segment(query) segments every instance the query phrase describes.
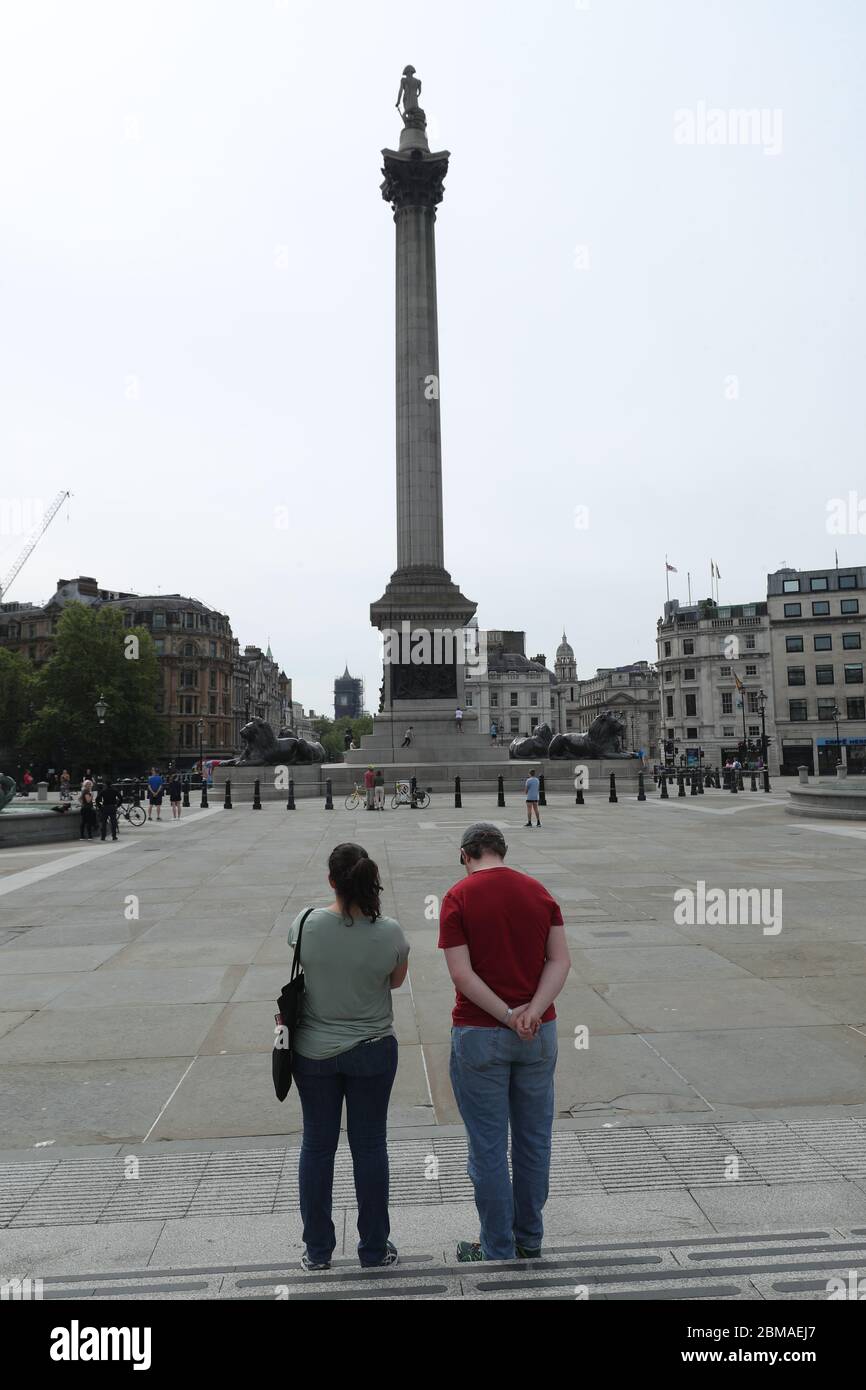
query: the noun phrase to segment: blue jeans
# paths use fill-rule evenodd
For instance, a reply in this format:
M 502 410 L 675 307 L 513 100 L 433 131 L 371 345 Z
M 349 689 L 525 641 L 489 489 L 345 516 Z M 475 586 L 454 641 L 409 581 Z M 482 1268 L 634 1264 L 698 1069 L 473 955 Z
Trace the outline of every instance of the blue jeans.
M 309 1258 L 318 1264 L 329 1261 L 336 1244 L 332 1213 L 334 1160 L 338 1144 L 344 1098 L 346 1103 L 348 1140 L 351 1150 L 358 1211 L 359 1257 L 362 1266 L 376 1265 L 384 1259 L 390 1230 L 388 1214 L 389 1174 L 386 1133 L 388 1103 L 397 1068 L 397 1040 L 392 1036 L 373 1042 L 364 1042 L 337 1056 L 325 1059 L 310 1059 L 294 1053 L 293 1075 L 301 1101 L 304 1127 L 299 1167 L 300 1206 L 303 1223 L 303 1235 Z
M 557 1055 L 556 1023 L 552 1021 L 542 1024 L 535 1038 L 525 1043 L 512 1030 L 502 1027 L 453 1027 L 450 1068 L 452 1086 L 467 1133 L 468 1167 L 480 1220 L 482 1249 L 486 1259 L 499 1260 L 515 1259 L 515 1244 L 531 1249 L 541 1248 L 543 1237 L 542 1211 L 548 1196 L 554 1102 L 554 1077 Z M 509 1123 L 511 1131 L 513 1189 L 508 1170 Z

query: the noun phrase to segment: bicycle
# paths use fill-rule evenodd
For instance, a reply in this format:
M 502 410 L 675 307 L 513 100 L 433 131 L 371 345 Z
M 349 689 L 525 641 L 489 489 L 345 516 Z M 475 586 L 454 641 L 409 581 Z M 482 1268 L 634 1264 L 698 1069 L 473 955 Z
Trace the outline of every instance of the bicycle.
M 401 806 L 413 806 L 417 809 L 426 809 L 430 804 L 430 789 L 416 789 L 413 800 L 410 784 L 397 782 L 395 786 L 395 793 L 392 797 L 390 803 L 391 809 L 397 809 Z
M 346 796 L 344 804 L 347 810 L 355 810 L 361 807 L 365 807 L 367 803 L 366 798 L 366 790 L 361 784 L 354 784 L 352 792 Z
M 117 811 L 127 822 L 133 826 L 138 827 L 142 826 L 146 820 L 146 813 L 141 805 L 133 801 L 122 801 L 117 807 Z

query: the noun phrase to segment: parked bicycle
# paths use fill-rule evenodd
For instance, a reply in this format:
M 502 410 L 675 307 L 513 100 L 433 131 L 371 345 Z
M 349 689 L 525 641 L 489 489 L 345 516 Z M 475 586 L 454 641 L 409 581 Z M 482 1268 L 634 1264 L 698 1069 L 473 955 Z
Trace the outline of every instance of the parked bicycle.
M 411 784 L 407 782 L 396 782 L 395 787 L 395 794 L 391 797 L 390 805 L 392 809 L 397 809 L 401 806 L 413 806 L 417 809 L 426 809 L 430 804 L 430 788 L 424 789 L 416 788 L 413 799 Z
M 366 790 L 362 785 L 355 783 L 352 792 L 345 799 L 345 808 L 348 810 L 355 810 L 366 805 Z

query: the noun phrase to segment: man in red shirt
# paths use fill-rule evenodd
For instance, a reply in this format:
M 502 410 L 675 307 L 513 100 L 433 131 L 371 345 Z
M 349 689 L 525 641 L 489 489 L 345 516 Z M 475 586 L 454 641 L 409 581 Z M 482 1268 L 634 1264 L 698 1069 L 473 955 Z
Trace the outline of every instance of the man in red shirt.
M 456 989 L 450 1065 L 451 1082 L 467 1134 L 470 1173 L 481 1225 L 480 1242 L 459 1242 L 457 1256 L 459 1262 L 539 1257 L 543 1235 L 542 1211 L 548 1195 L 557 1047 L 554 1000 L 562 989 L 571 965 L 560 908 L 541 883 L 504 865 L 507 846 L 500 830 L 490 822 L 472 824 L 461 837 L 460 860 L 468 876 L 446 893 L 441 905 L 439 942 Z M 513 1189 L 508 1170 L 509 1124 L 511 1131 Z
M 365 772 L 364 777 L 364 783 L 366 794 L 366 810 L 374 810 L 374 799 L 375 773 L 371 764 Z

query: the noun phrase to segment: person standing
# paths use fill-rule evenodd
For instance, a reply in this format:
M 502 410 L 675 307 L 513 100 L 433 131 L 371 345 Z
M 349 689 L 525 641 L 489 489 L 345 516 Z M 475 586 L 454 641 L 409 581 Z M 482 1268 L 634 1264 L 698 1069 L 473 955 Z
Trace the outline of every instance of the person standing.
M 507 846 L 501 831 L 489 821 L 470 825 L 461 837 L 460 858 L 467 877 L 446 892 L 441 904 L 439 941 L 455 990 L 449 1075 L 468 1139 L 468 1168 L 480 1221 L 480 1240 L 458 1243 L 458 1262 L 538 1258 L 542 1254 L 543 1210 L 548 1194 L 554 1108 L 554 1076 L 557 1054 L 555 1001 L 568 977 L 570 960 L 560 907 L 539 881 L 505 866 Z M 512 1183 L 508 1166 L 509 1130 L 511 1135 Z
M 455 720 L 456 730 L 458 734 L 462 734 L 463 712 L 462 708 L 458 706 L 455 712 Z
M 97 826 L 97 817 L 92 790 L 88 787 L 82 790 L 80 798 L 80 838 L 85 839 L 85 833 L 88 839 L 92 839 L 94 831 Z
M 532 812 L 534 807 L 536 823 L 540 829 L 541 824 L 539 813 L 540 779 L 532 768 L 529 775 L 525 781 L 525 792 L 527 812 L 527 818 L 526 827 L 532 828 Z
M 29 768 L 24 771 L 22 781 L 23 787 L 22 796 L 29 796 L 34 779 Z
M 164 787 L 164 780 L 155 767 L 152 767 L 150 776 L 148 778 L 148 797 L 149 803 L 148 820 L 151 820 L 154 807 L 157 811 L 157 820 L 161 820 L 161 809 Z
M 344 751 L 350 751 L 352 747 L 353 739 L 351 728 L 347 728 L 344 734 Z
M 112 840 L 117 841 L 118 834 L 117 808 L 120 802 L 120 795 L 106 776 L 100 785 L 96 798 L 96 805 L 99 815 L 102 842 L 106 840 L 108 826 L 110 826 Z
M 490 728 L 491 743 L 495 745 L 498 735 L 498 729 L 496 721 L 492 721 Z
M 374 787 L 374 794 L 375 808 L 380 811 L 384 811 L 384 777 L 382 769 L 377 769 L 375 774 Z
M 168 783 L 168 791 L 173 820 L 180 820 L 182 812 L 182 782 L 179 774 L 176 770 L 172 775 Z
M 366 797 L 366 810 L 372 811 L 374 807 L 375 771 L 371 764 L 364 773 L 364 782 Z
M 358 1207 L 359 1259 L 364 1268 L 395 1265 L 399 1254 L 390 1240 L 387 1110 L 398 1061 L 391 992 L 402 984 L 408 971 L 409 945 L 397 921 L 381 915 L 381 888 L 377 865 L 358 844 L 338 844 L 328 859 L 328 881 L 335 897 L 330 906 L 299 914 L 289 929 L 289 945 L 293 947 L 300 931 L 300 964 L 304 973 L 304 992 L 300 1023 L 293 1036 L 293 1072 L 303 1113 L 303 1136 L 299 1164 L 300 1203 L 305 1251 L 300 1264 L 308 1271 L 328 1271 L 337 1239 L 332 1219 L 333 1173 L 344 1101 Z
M 71 798 L 71 780 L 69 770 L 65 770 L 61 773 L 60 780 L 60 801 L 69 801 Z

